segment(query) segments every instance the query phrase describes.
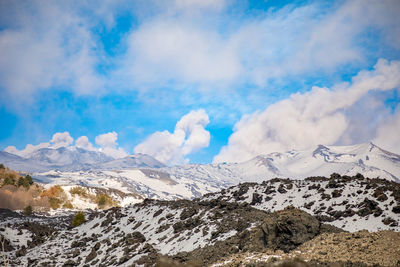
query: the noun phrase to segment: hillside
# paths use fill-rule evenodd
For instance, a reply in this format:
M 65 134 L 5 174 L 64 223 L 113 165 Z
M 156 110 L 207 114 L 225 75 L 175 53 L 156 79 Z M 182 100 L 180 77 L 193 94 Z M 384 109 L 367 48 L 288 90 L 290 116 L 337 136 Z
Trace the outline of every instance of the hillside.
M 328 264 L 346 262 L 346 266 L 358 266 L 367 259 L 368 264 L 380 264 L 400 262 L 400 254 L 396 254 L 399 240 L 400 204 L 400 184 L 380 179 L 367 179 L 360 175 L 352 177 L 333 175 L 331 178 L 314 177 L 303 180 L 290 180 L 276 179 L 259 184 L 243 184 L 193 200 L 182 200 L 166 201 L 145 199 L 142 203 L 103 211 L 86 211 L 87 222 L 73 229 L 68 223 L 68 214 L 48 217 L 26 216 L 4 213 L 0 225 L 0 234 L 5 235 L 10 246 L 8 256 L 11 262 L 16 265 L 29 266 L 52 265 L 61 266 L 82 266 L 86 265 L 111 266 L 153 266 L 157 264 L 176 264 L 189 263 L 193 266 L 223 266 L 238 259 L 251 259 L 261 259 L 278 261 L 298 257 L 307 260 L 312 260 L 310 264 Z M 345 248 L 334 240 L 341 240 L 353 248 L 354 257 L 347 257 L 343 252 L 341 258 L 331 257 Z M 64 222 L 46 232 L 39 239 L 38 229 L 57 220 Z M 387 240 L 392 240 L 392 248 L 387 249 L 387 253 L 373 259 L 369 256 L 385 250 L 386 243 L 379 242 L 378 237 Z M 369 241 L 364 250 L 355 250 L 361 240 Z M 366 234 L 357 230 L 368 230 L 376 233 Z M 349 231 L 354 234 L 342 234 L 343 230 Z M 384 229 L 389 232 L 378 232 Z
M 81 186 L 77 185 L 73 186 L 65 186 L 35 183 L 30 175 L 23 175 L 0 164 L 0 208 L 5 208 L 15 210 L 21 210 L 26 209 L 27 212 L 53 212 L 59 209 L 104 209 L 121 205 L 125 205 L 142 201 L 142 197 L 137 194 L 131 193 L 125 193 L 115 189 L 107 189 Z
M 338 227 L 348 231 L 355 231 L 363 229 L 374 231 L 388 229 L 398 229 L 400 224 L 400 184 L 381 179 L 373 179 L 365 178 L 361 175 L 351 177 L 333 174 L 330 179 L 322 177 L 310 177 L 303 180 L 277 179 L 266 181 L 260 184 L 254 183 L 246 183 L 231 187 L 218 193 L 205 195 L 202 199 L 210 201 L 214 200 L 225 201 L 235 203 L 248 204 L 255 208 L 271 212 L 278 211 L 290 206 L 301 209 L 317 217 L 322 221 Z

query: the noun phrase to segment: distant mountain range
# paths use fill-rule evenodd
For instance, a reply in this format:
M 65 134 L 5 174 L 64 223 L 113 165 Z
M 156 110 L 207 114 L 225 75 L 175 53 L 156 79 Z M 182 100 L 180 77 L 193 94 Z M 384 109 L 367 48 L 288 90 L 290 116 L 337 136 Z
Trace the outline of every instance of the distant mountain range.
M 29 172 L 44 172 L 52 170 L 68 171 L 95 170 L 134 168 L 141 167 L 157 168 L 166 166 L 164 164 L 149 156 L 142 154 L 130 155 L 124 158 L 119 159 L 115 159 L 99 151 L 90 151 L 82 148 L 72 147 L 61 147 L 56 149 L 52 148 L 41 148 L 29 154 L 25 157 L 21 157 L 4 151 L 0 151 L 0 162 L 9 167 L 15 170 Z
M 189 199 L 199 197 L 206 193 L 215 192 L 225 188 L 245 182 L 260 182 L 274 178 L 304 179 L 308 177 L 323 176 L 328 177 L 333 173 L 352 176 L 360 173 L 366 177 L 373 178 L 377 177 L 391 181 L 400 182 L 400 156 L 382 149 L 372 143 L 364 143 L 359 145 L 349 146 L 327 146 L 319 145 L 313 149 L 302 151 L 290 151 L 282 153 L 272 153 L 258 156 L 248 161 L 240 163 L 198 164 L 191 164 L 168 167 L 150 156 L 142 154 L 131 155 L 121 159 L 112 159 L 100 152 L 89 151 L 82 149 L 69 149 L 65 148 L 53 149 L 41 149 L 34 153 L 28 158 L 24 158 L 5 152 L 0 152 L 0 162 L 13 169 L 32 172 L 34 177 L 39 181 L 56 184 L 69 185 L 77 184 L 85 186 L 105 188 L 114 188 L 126 193 L 140 194 L 143 198 L 170 199 L 185 198 Z

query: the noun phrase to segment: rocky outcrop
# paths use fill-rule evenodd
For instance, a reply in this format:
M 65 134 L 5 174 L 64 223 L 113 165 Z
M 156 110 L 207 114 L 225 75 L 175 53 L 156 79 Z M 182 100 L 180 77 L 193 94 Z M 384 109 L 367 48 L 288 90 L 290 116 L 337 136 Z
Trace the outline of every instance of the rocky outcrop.
M 216 261 L 222 257 L 227 257 L 236 253 L 251 252 L 260 252 L 267 249 L 272 250 L 281 250 L 288 252 L 296 248 L 302 244 L 311 240 L 322 233 L 333 233 L 342 232 L 341 229 L 323 224 L 319 220 L 303 211 L 290 207 L 287 209 L 265 215 L 261 222 L 257 227 L 250 229 L 244 229 L 234 236 L 226 240 L 217 242 L 213 245 L 197 249 L 191 252 L 187 252 L 179 253 L 171 258 L 179 263 L 188 263 L 194 265 L 203 266 Z

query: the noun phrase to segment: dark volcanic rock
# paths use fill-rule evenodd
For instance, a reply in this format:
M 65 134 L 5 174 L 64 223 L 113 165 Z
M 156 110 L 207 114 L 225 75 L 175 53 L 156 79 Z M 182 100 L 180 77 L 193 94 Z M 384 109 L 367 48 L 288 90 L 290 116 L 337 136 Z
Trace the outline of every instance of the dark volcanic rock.
M 342 232 L 340 229 L 330 225 L 321 224 L 319 220 L 305 212 L 295 208 L 289 207 L 287 209 L 269 214 L 265 213 L 264 217 L 261 224 L 250 231 L 244 228 L 236 235 L 223 241 L 218 241 L 213 245 L 197 249 L 191 252 L 181 252 L 171 258 L 179 262 L 190 263 L 196 262 L 200 266 L 207 265 L 221 258 L 240 252 L 259 252 L 268 249 L 280 249 L 287 252 L 312 239 L 321 233 Z
M 272 217 L 268 215 L 260 227 L 260 230 L 258 234 L 265 246 L 274 249 L 280 249 L 286 252 L 291 250 L 303 243 L 310 240 L 320 233 L 321 223 L 314 217 L 303 211 L 289 207 L 283 211 L 275 212 Z
M 363 202 L 359 204 L 359 208 L 360 208 L 357 213 L 359 216 L 364 217 L 371 214 L 374 214 L 376 217 L 381 215 L 383 211 L 381 209 L 376 201 L 370 200 L 367 198 L 365 198 Z

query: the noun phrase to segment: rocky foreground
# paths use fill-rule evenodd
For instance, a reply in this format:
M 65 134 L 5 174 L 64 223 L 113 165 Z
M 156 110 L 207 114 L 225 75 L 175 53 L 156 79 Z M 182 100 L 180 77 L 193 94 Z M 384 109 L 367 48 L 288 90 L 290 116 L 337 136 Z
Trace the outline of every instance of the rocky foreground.
M 1 211 L 0 234 L 6 238 L 7 258 L 11 266 L 175 266 L 183 265 L 196 266 L 268 266 L 289 260 L 300 266 L 329 266 L 333 264 L 337 266 L 400 266 L 399 205 L 400 184 L 373 179 L 334 176 L 330 178 L 311 178 L 304 181 L 291 181 L 278 179 L 260 184 L 244 184 L 194 200 L 161 201 L 148 199 L 141 203 L 123 208 L 114 208 L 104 211 L 86 211 L 86 223 L 74 228 L 68 222 L 72 220 L 71 214 L 50 217 L 24 216 L 6 210 Z M 341 228 L 354 230 L 347 233 Z M 364 229 L 372 231 L 358 231 Z

